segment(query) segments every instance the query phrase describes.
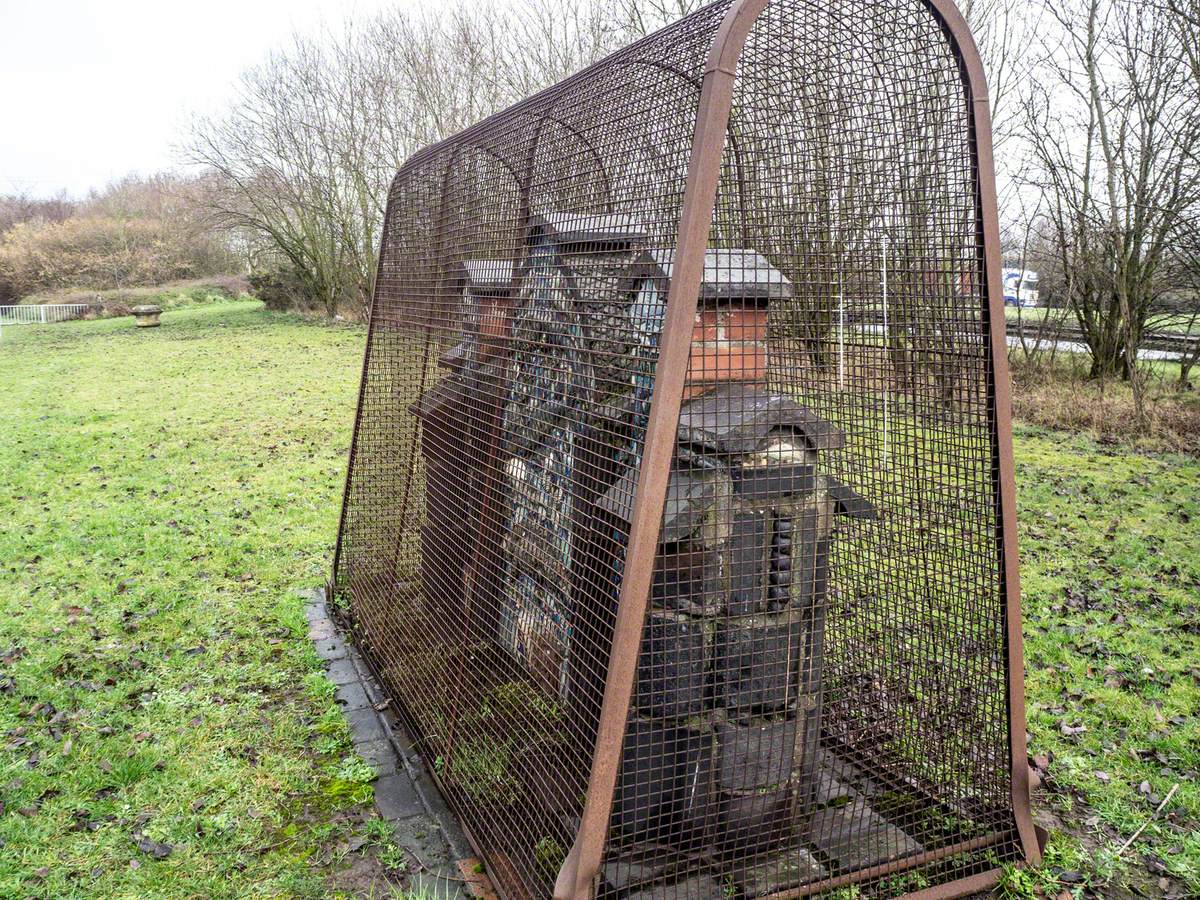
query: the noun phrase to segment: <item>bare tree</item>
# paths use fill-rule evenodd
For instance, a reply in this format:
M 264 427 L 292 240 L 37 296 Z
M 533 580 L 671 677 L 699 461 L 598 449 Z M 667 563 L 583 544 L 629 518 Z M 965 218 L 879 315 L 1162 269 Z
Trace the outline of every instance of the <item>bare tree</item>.
M 418 17 L 394 10 L 348 24 L 340 32 L 294 37 L 289 45 L 243 75 L 237 99 L 223 116 L 195 119 L 182 147 L 185 159 L 215 174 L 223 189 L 205 199 L 214 222 L 239 235 L 254 260 L 280 264 L 331 317 L 343 306 L 361 311 L 369 300 L 385 204 L 391 179 L 408 155 L 585 66 L 614 47 L 620 30 L 604 8 L 578 1 L 531 0 L 515 9 L 461 6 Z
M 1140 416 L 1142 405 L 1136 358 L 1146 321 L 1170 274 L 1167 252 L 1188 226 L 1189 214 L 1200 200 L 1200 171 L 1197 166 L 1200 132 L 1195 82 L 1187 68 L 1179 64 L 1185 53 L 1179 19 L 1168 10 L 1145 7 L 1120 0 L 1073 0 L 1065 4 L 1045 2 L 1045 13 L 1057 26 L 1056 43 L 1047 46 L 1039 77 L 1032 81 L 1025 109 L 1036 186 L 1045 192 L 1048 233 L 1068 278 L 1068 302 L 1092 356 L 1092 376 L 1130 378 Z
M 1166 300 L 1156 320 L 1146 328 L 1149 335 L 1161 339 L 1165 338 L 1179 349 L 1179 390 L 1190 389 L 1191 370 L 1200 362 L 1200 222 L 1194 222 L 1183 239 L 1177 242 L 1170 252 L 1170 261 L 1177 271 L 1176 288 Z
M 1020 99 L 1021 89 L 1029 73 L 1030 57 L 1029 50 L 1040 19 L 1038 7 L 1023 0 L 964 0 L 959 7 L 971 29 L 986 73 L 993 129 L 993 144 L 998 156 L 1003 156 L 1006 147 L 1023 129 Z
M 19 193 L 0 196 L 0 236 L 18 223 L 33 222 L 62 222 L 75 213 L 78 204 L 63 193 L 48 199 L 37 199 L 26 193 Z
M 614 4 L 610 21 L 616 31 L 627 37 L 643 37 L 685 16 L 707 4 L 704 0 L 619 0 Z

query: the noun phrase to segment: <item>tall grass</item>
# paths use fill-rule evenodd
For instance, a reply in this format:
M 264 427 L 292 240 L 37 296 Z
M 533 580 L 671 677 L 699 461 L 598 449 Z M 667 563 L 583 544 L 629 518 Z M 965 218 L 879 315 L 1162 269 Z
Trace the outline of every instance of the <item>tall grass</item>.
M 1043 360 L 1033 364 L 1016 359 L 1012 365 L 1014 416 L 1032 424 L 1088 435 L 1103 443 L 1126 443 L 1138 449 L 1200 453 L 1200 394 L 1193 388 L 1179 389 L 1179 364 L 1164 362 L 1145 363 L 1143 371 L 1146 414 L 1144 421 L 1138 422 L 1130 384 L 1115 379 L 1099 380 L 1088 378 L 1085 354 L 1065 354 L 1048 363 Z

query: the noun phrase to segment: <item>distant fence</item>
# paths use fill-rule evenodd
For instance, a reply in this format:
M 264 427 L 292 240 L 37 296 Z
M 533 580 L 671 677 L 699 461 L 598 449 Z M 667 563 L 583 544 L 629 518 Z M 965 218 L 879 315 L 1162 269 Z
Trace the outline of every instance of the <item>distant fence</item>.
M 90 309 L 89 304 L 46 304 L 42 305 L 0 305 L 0 326 L 22 324 L 47 324 L 82 318 Z

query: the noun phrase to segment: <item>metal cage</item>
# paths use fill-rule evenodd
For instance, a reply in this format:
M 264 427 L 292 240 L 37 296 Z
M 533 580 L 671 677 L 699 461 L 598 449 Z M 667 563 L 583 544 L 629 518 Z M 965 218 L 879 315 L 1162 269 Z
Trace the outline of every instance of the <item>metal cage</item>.
M 964 22 L 949 0 L 721 0 L 535 96 L 415 155 L 398 173 L 389 196 L 331 591 L 345 602 L 358 638 L 503 897 L 802 897 L 854 886 L 863 896 L 958 896 L 992 884 L 1002 864 L 1039 858 L 1028 802 L 1010 417 L 989 117 L 979 59 Z

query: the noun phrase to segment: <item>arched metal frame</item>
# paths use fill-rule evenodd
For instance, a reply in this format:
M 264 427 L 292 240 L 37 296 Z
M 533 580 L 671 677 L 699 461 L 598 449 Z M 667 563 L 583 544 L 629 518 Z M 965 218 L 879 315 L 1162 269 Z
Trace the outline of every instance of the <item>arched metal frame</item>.
M 700 80 L 693 135 L 673 249 L 673 259 L 623 561 L 593 748 L 585 748 L 588 762 L 586 797 L 578 814 L 574 842 L 557 868 L 553 895 L 562 898 L 595 897 L 606 850 L 613 840 L 612 821 L 643 640 L 682 407 L 689 395 L 693 337 L 726 152 L 732 152 L 740 186 L 742 163 L 730 129 L 740 61 L 748 37 L 768 7 L 806 5 L 769 0 L 724 0 L 695 15 L 717 20 Z M 391 572 L 355 571 L 367 552 L 348 565 L 344 545 L 353 543 L 356 476 L 365 492 L 373 488 L 365 479 L 378 476 L 382 447 L 371 447 L 374 467 L 364 474 L 361 464 L 373 351 L 384 325 L 426 334 L 418 394 L 425 394 L 435 327 L 453 331 L 441 301 L 455 249 L 447 247 L 451 177 L 464 150 L 488 155 L 509 172 L 518 203 L 514 224 L 522 236 L 513 248 L 510 295 L 516 296 L 531 271 L 532 196 L 543 126 L 557 124 L 578 139 L 596 164 L 604 185 L 603 212 L 613 212 L 613 178 L 602 151 L 556 111 L 560 102 L 599 71 L 615 72 L 614 63 L 652 64 L 696 86 L 686 69 L 632 57 L 604 61 L 535 97 L 417 155 L 398 172 L 389 200 L 338 539 L 331 592 L 350 595 L 352 615 L 375 666 L 386 665 L 375 653 L 380 611 L 357 608 L 397 592 L 396 560 L 405 537 L 419 430 L 411 425 L 404 494 L 389 532 Z M 1039 860 L 1040 848 L 1030 815 L 1028 769 L 1025 760 L 1023 670 L 1010 405 L 989 107 L 981 61 L 964 19 L 950 0 L 919 0 L 939 27 L 958 66 L 968 125 L 978 274 L 987 357 L 985 390 L 990 424 L 994 539 L 999 554 L 995 585 L 1004 638 L 1011 830 L 969 837 L 937 849 L 806 882 L 771 894 L 777 897 L 802 896 L 855 883 L 879 884 L 886 877 L 1010 843 L 1005 859 Z M 436 303 L 408 312 L 394 302 L 380 305 L 378 285 L 386 282 L 391 229 L 404 221 L 397 199 L 414 182 L 440 181 L 429 258 L 437 272 Z M 975 860 L 941 884 L 908 883 L 912 897 L 959 896 L 987 888 L 999 873 Z M 527 116 L 533 130 L 500 152 L 479 139 Z M 489 506 L 499 502 L 496 482 L 485 482 L 473 545 L 485 545 Z M 466 564 L 467 594 L 497 561 L 478 550 Z M 497 872 L 496 884 L 507 896 L 530 892 L 530 879 Z M 466 819 L 462 822 L 482 855 L 494 863 L 486 842 Z M 409 720 L 423 739 L 429 724 L 418 715 Z M 463 618 L 464 638 L 472 626 L 470 609 Z M 670 883 L 655 896 L 672 896 Z M 419 398 L 407 396 L 390 401 L 406 403 Z M 384 672 L 384 682 L 398 694 L 394 684 Z M 682 886 L 673 894 L 692 897 Z

